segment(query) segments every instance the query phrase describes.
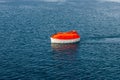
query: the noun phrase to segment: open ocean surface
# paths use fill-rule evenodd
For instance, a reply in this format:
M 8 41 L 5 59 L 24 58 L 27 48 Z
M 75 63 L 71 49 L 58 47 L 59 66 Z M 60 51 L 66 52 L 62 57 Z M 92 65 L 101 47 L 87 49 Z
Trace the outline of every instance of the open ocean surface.
M 0 80 L 120 80 L 120 0 L 0 0 Z M 51 44 L 50 41 L 50 36 L 55 33 L 61 31 L 68 31 L 73 29 L 77 30 L 80 35 L 81 35 L 81 39 L 80 43 L 74 44 L 63 44 L 65 45 Z

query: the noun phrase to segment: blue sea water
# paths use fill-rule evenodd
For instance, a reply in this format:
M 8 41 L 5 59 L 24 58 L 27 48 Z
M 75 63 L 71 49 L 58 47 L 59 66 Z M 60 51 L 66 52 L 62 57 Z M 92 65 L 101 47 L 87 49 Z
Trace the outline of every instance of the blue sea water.
M 120 80 L 120 0 L 0 0 L 0 80 Z M 50 36 L 55 33 L 61 31 L 68 31 L 73 29 L 78 31 L 81 36 L 81 39 L 80 43 L 59 45 L 60 44 L 50 44 Z

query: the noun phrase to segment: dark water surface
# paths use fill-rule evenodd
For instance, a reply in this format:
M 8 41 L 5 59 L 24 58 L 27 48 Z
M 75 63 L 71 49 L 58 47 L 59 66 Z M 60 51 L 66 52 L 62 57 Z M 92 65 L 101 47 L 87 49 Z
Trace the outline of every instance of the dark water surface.
M 108 1 L 100 0 L 0 0 L 0 80 L 120 80 L 120 5 L 119 0 L 112 1 L 106 0 Z M 56 32 L 61 31 L 68 31 L 73 29 L 77 30 L 80 35 L 81 35 L 81 39 L 80 43 L 74 44 L 63 44 L 65 45 L 51 44 L 50 41 L 50 35 Z

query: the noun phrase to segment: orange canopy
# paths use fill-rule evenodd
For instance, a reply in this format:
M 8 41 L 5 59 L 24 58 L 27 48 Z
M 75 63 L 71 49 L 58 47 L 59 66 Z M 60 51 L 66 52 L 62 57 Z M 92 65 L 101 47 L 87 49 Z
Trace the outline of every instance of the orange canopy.
M 80 38 L 79 33 L 78 35 L 77 31 L 73 30 L 72 31 L 64 32 L 59 32 L 51 36 L 52 38 L 57 39 L 61 39 L 65 40 L 70 39 L 75 39 Z

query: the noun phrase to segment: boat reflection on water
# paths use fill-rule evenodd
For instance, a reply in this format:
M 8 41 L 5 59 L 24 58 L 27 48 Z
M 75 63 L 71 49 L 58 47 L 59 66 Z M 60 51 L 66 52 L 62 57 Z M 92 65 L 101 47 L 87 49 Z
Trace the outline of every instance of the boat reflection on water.
M 53 52 L 53 58 L 56 59 L 60 59 L 71 60 L 75 59 L 77 51 L 78 45 L 78 43 L 73 43 L 69 44 L 51 44 L 51 45 Z

